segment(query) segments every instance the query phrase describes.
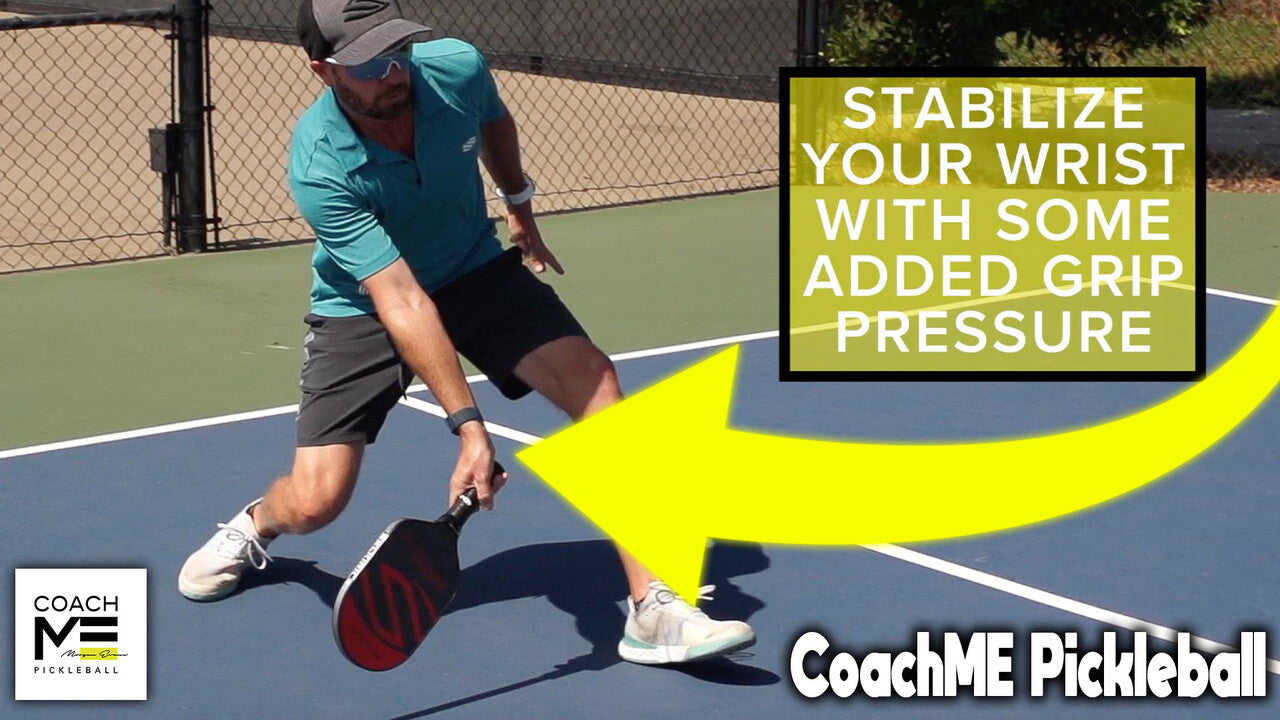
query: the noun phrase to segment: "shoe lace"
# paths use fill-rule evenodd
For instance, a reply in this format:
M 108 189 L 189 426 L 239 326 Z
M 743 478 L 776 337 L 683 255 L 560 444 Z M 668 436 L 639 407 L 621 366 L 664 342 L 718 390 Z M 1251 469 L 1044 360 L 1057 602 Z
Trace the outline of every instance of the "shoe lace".
M 658 604 L 679 610 L 684 613 L 703 613 L 696 606 L 687 602 L 664 583 L 654 582 L 650 584 L 651 591 L 655 593 L 655 600 Z M 716 585 L 705 585 L 698 589 L 696 599 L 700 601 L 709 601 L 713 599 L 711 593 L 715 590 Z
M 218 523 L 217 527 L 223 532 L 223 536 L 216 549 L 216 553 L 220 556 L 229 559 L 245 558 L 258 570 L 264 569 L 271 558 L 259 542 L 255 538 L 236 527 L 225 523 Z

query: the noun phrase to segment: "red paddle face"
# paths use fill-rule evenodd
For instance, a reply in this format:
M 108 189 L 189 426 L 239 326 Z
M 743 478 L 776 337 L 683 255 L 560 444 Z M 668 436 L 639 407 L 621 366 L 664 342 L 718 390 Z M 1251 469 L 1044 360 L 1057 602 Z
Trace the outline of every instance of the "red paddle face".
M 448 523 L 406 519 L 391 524 L 366 560 L 353 571 L 340 590 L 335 603 L 334 630 L 339 647 L 352 662 L 365 669 L 379 671 L 391 669 L 404 662 L 432 629 L 457 592 L 460 576 L 457 552 L 457 531 Z

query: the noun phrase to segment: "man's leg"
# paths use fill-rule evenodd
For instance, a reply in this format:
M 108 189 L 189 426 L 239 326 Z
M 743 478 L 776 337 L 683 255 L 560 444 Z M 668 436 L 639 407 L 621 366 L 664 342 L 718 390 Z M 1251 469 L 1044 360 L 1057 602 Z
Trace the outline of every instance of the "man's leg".
M 457 350 L 488 375 L 507 398 L 516 399 L 535 389 L 577 422 L 618 402 L 623 398 L 613 364 L 587 337 L 585 331 L 548 285 L 537 280 L 520 262 L 520 251 L 514 248 L 495 261 L 432 295 Z M 628 661 L 656 664 L 692 660 L 733 652 L 754 643 L 754 632 L 743 622 L 714 620 L 679 597 L 633 556 L 618 548 L 629 588 L 628 615 L 618 653 Z M 660 518 L 654 518 L 654 532 L 663 532 Z M 601 482 L 610 482 L 606 468 L 601 468 Z
M 528 354 L 516 365 L 515 373 L 522 381 L 541 394 L 576 422 L 622 401 L 623 397 L 612 361 L 587 338 L 579 336 L 569 336 L 547 343 Z M 658 577 L 623 548 L 617 547 L 632 598 L 642 600 Z
M 278 534 L 311 532 L 331 522 L 345 508 L 354 489 L 365 447 L 374 442 L 388 412 L 395 406 L 413 376 L 403 364 L 383 326 L 373 317 L 330 318 L 309 315 L 303 367 L 301 373 L 302 396 L 297 419 L 297 444 L 291 472 L 275 480 L 264 497 L 250 503 L 228 523 L 220 524 L 214 536 L 187 559 L 179 575 L 179 590 L 191 600 L 216 600 L 233 592 L 247 566 L 264 567 L 268 559 L 264 547 Z
M 719 656 L 745 648 L 754 643 L 754 632 L 745 622 L 713 620 L 700 610 L 681 599 L 652 572 L 622 548 L 617 547 L 629 586 L 628 615 L 618 653 L 626 660 L 646 664 L 660 664 L 689 661 Z M 515 367 L 515 375 L 526 384 L 546 397 L 576 422 L 621 401 L 623 397 L 612 361 L 584 336 L 568 336 L 546 343 L 525 356 Z M 660 526 L 655 522 L 654 532 L 662 532 Z
M 233 592 L 240 582 L 243 573 L 250 565 L 262 569 L 269 558 L 264 548 L 278 535 L 286 533 L 302 534 L 314 531 L 334 520 L 349 501 L 357 478 L 365 443 L 348 443 L 297 448 L 291 472 L 275 480 L 264 498 L 252 502 L 228 522 L 220 525 L 212 538 L 187 558 L 179 574 L 179 589 L 184 596 L 197 601 L 217 600 Z
M 297 448 L 291 473 L 275 479 L 262 500 L 251 508 L 250 514 L 253 518 L 257 532 L 264 537 L 273 538 L 281 534 L 303 534 L 312 532 L 332 522 L 346 506 L 354 490 L 364 449 L 364 443 L 351 443 Z

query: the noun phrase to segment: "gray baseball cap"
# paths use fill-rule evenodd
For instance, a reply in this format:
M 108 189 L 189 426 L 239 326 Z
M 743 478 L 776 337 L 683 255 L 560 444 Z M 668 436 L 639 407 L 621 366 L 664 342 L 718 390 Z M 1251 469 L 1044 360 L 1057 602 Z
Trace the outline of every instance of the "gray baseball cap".
M 395 48 L 421 33 L 429 32 L 429 27 L 403 19 L 397 0 L 301 0 L 297 28 L 301 44 L 313 61 L 331 58 L 336 63 L 350 66 L 366 62 Z

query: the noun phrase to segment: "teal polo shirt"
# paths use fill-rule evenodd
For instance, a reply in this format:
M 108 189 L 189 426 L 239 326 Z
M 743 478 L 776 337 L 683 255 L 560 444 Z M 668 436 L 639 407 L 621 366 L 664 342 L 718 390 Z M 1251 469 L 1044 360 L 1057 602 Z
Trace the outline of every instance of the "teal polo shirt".
M 374 306 L 360 282 L 403 257 L 420 283 L 429 292 L 502 254 L 493 223 L 488 217 L 478 163 L 480 124 L 500 119 L 506 112 L 484 59 L 474 47 L 459 40 L 443 39 L 414 45 L 410 75 L 414 100 L 415 159 L 407 157 L 355 134 L 330 88 L 302 115 L 292 136 L 289 179 L 296 204 L 317 236 L 312 259 L 311 313 L 328 317 L 374 314 Z

